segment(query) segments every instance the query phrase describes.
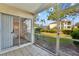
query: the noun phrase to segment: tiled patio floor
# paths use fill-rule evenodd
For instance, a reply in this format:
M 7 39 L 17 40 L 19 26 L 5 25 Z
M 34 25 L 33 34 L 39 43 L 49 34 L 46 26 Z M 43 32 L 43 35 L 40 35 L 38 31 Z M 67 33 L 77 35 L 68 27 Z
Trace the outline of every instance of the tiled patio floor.
M 34 45 L 31 45 L 21 48 L 18 49 L 13 51 L 2 54 L 0 56 L 53 56 L 53 55 L 46 51 Z

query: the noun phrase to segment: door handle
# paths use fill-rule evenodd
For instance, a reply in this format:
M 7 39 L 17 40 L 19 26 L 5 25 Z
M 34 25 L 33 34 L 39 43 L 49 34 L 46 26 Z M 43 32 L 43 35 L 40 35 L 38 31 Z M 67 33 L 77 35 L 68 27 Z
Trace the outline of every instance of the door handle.
M 14 33 L 14 29 L 13 31 L 10 33 Z
M 13 33 L 15 32 L 10 32 Z

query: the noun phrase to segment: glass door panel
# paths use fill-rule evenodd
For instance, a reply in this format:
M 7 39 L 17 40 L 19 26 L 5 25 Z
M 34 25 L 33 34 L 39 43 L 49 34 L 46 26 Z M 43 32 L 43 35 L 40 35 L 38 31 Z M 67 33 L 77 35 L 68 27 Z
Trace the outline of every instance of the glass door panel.
M 30 35 L 31 31 L 31 21 L 30 23 L 31 19 L 30 21 L 24 18 L 21 18 L 20 21 L 20 44 L 23 44 L 31 42 L 31 33 Z
M 14 33 L 13 38 L 13 44 L 14 46 L 19 45 L 19 29 L 20 25 L 19 21 L 19 17 L 14 17 L 13 20 L 13 35 Z

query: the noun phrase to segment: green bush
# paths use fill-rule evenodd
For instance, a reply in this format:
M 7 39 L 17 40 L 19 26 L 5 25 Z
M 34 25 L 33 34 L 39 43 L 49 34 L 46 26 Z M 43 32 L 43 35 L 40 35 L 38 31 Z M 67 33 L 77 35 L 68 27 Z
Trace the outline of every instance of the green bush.
M 63 30 L 61 31 L 65 34 L 69 34 L 69 36 L 72 32 L 72 30 Z
M 40 33 L 41 28 L 35 28 L 35 33 Z
M 73 31 L 79 31 L 79 28 L 74 28 Z
M 72 38 L 75 39 L 79 39 L 79 30 L 74 30 L 71 34 Z
M 79 39 L 79 30 L 76 29 L 72 31 L 74 32 L 71 33 L 72 38 L 75 39 Z M 75 41 L 72 42 L 74 43 L 76 47 L 79 47 L 79 42 Z
M 49 30 L 50 33 L 56 33 L 56 30 L 54 29 Z
M 56 30 L 52 29 L 50 30 L 46 29 L 42 29 L 39 31 L 44 32 L 55 33 L 56 33 Z
M 44 32 L 49 32 L 49 30 L 47 29 L 42 29 L 39 31 Z
M 44 29 L 39 30 L 42 32 L 44 32 Z
M 77 41 L 73 41 L 73 42 L 76 46 L 77 47 L 79 48 L 79 42 Z

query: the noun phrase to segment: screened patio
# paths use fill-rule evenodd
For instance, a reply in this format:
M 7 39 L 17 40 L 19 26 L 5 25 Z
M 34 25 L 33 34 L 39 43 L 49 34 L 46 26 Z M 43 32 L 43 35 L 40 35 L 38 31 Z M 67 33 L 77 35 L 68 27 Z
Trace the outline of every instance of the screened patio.
M 63 56 L 63 55 L 65 56 L 74 55 L 72 56 L 76 55 L 78 56 L 79 54 L 76 48 L 73 44 L 72 41 L 79 41 L 79 40 L 72 39 L 70 36 L 66 35 L 66 37 L 65 37 L 60 34 L 62 36 L 57 36 L 59 35 L 58 31 L 60 30 L 57 30 L 57 32 L 54 37 L 48 37 L 49 35 L 49 33 L 46 33 L 47 35 L 48 36 L 37 33 L 35 33 L 34 28 L 34 22 L 36 19 L 36 15 L 41 12 L 51 7 L 56 7 L 56 4 L 46 3 L 28 3 L 30 4 L 24 3 L 26 4 L 22 3 L 8 3 L 6 4 L 0 4 L 0 55 L 3 56 L 21 56 L 19 55 L 24 56 Z M 57 11 L 60 12 L 61 12 L 58 7 Z M 66 43 L 64 38 L 66 38 L 67 42 Z M 77 13 L 79 9 L 77 7 Z M 57 17 L 59 15 L 58 13 Z M 60 26 L 58 24 L 56 25 Z M 78 6 L 79 8 L 79 5 L 77 5 Z M 58 22 L 59 24 L 59 21 L 57 21 Z M 49 40 L 50 39 L 52 40 Z

